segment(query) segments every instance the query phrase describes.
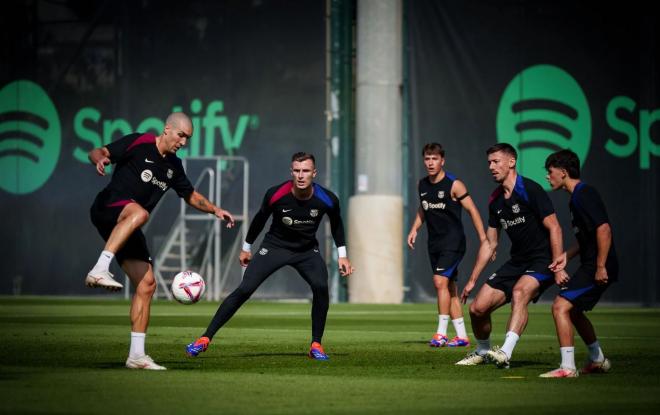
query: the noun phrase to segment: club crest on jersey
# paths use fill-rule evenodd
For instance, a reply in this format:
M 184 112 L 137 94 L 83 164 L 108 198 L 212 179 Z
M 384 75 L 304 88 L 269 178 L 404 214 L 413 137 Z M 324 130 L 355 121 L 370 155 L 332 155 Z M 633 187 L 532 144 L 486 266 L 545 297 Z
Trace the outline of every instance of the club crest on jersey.
M 507 221 L 505 219 L 501 218 L 500 221 L 501 225 L 504 230 L 507 230 L 508 226 Z
M 294 223 L 293 222 L 292 218 L 288 217 L 284 217 L 283 216 L 282 221 L 285 225 L 290 226 Z
M 266 248 L 261 248 L 259 252 L 260 256 L 261 254 L 262 256 L 267 254 L 268 253 L 268 249 Z
M 514 204 L 512 207 L 512 212 L 514 213 L 518 213 L 520 212 L 520 208 L 518 204 Z
M 147 183 L 152 179 L 153 175 L 152 171 L 148 169 L 144 169 L 146 170 L 143 170 L 140 176 L 143 182 Z
M 318 209 L 311 209 L 310 212 L 310 216 L 313 217 L 317 217 L 319 212 L 318 213 Z
M 443 199 L 445 195 L 444 191 L 442 190 L 440 191 L 438 191 L 438 198 Z
M 170 169 L 168 169 L 167 172 L 167 178 L 170 179 L 173 177 L 173 171 Z

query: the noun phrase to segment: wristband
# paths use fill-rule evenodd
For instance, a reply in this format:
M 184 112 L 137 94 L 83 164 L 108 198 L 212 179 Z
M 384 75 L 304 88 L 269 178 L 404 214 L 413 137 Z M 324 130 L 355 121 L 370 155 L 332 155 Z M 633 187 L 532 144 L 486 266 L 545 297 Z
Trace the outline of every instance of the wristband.
M 339 258 L 345 258 L 347 257 L 347 253 L 346 246 L 339 246 L 341 247 L 337 247 L 338 255 Z
M 243 242 L 242 250 L 247 252 L 251 252 L 251 244 L 247 243 L 248 242 Z

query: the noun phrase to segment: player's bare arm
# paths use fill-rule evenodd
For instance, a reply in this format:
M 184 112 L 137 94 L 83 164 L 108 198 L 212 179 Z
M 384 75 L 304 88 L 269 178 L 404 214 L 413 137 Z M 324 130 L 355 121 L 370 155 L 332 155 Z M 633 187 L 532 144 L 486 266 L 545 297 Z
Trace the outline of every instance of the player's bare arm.
M 409 233 L 407 238 L 407 242 L 410 249 L 414 249 L 414 245 L 416 240 L 418 230 L 422 225 L 424 221 L 423 211 L 420 206 L 417 211 L 415 219 L 412 225 Z
M 205 197 L 197 191 L 193 191 L 186 201 L 189 205 L 203 212 L 210 213 L 223 220 L 227 221 L 226 228 L 232 228 L 235 224 L 233 216 L 227 211 L 220 208 L 212 203 Z
M 595 282 L 598 284 L 607 284 L 609 278 L 608 277 L 606 266 L 606 262 L 612 243 L 612 235 L 610 225 L 607 223 L 603 223 L 596 229 L 597 255 L 597 261 L 596 263 L 597 267 L 595 277 Z
M 105 166 L 111 164 L 110 158 L 110 154 L 109 150 L 105 147 L 101 147 L 94 149 L 88 153 L 88 157 L 90 161 L 96 168 L 97 174 L 105 177 Z
M 481 245 L 474 266 L 467 283 L 462 292 L 461 297 L 461 302 L 465 304 L 477 281 L 479 276 L 487 264 L 492 259 L 494 259 L 499 239 L 499 229 L 488 227 L 486 234 L 486 243 Z
M 552 256 L 553 260 L 549 267 L 555 274 L 555 284 L 562 285 L 568 282 L 569 278 L 568 274 L 564 270 L 567 260 L 567 254 L 563 250 L 562 232 L 555 213 L 553 213 L 543 218 L 543 224 L 549 232 L 549 237 Z

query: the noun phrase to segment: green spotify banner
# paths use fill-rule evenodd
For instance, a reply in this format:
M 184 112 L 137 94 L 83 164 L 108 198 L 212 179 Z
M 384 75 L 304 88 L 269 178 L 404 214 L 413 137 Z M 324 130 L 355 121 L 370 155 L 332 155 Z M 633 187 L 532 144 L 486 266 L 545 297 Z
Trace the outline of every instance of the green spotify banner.
M 660 49 L 657 20 L 644 3 L 630 2 L 621 7 L 564 2 L 423 1 L 406 2 L 412 143 L 409 161 L 411 165 L 409 209 L 412 216 L 417 205 L 416 182 L 425 173 L 419 152 L 425 142 L 438 141 L 446 148 L 446 168 L 465 182 L 481 213 L 486 219 L 488 195 L 496 188 L 487 167 L 485 150 L 494 143 L 507 142 L 517 148 L 519 173 L 549 188 L 545 180 L 544 160 L 557 149 L 569 148 L 580 156 L 583 180 L 600 189 L 609 214 L 621 266 L 621 280 L 606 293 L 605 300 L 660 303 L 660 231 L 658 191 L 660 187 Z M 430 299 L 435 296 L 424 250 L 415 250 L 408 261 L 412 299 Z M 551 197 L 563 228 L 566 245 L 574 243 L 566 193 L 553 193 Z M 474 260 L 476 240 L 469 218 L 464 218 L 469 250 L 460 268 L 459 288 L 466 280 Z M 488 267 L 481 280 L 491 273 L 508 257 L 508 238 L 503 234 L 496 263 Z
M 84 287 L 84 277 L 97 258 L 104 244 L 89 220 L 89 209 L 97 193 L 108 183 L 109 177 L 98 177 L 87 159 L 87 152 L 133 132 L 161 133 L 165 117 L 174 110 L 189 113 L 195 130 L 187 146 L 178 152 L 179 157 L 220 155 L 245 156 L 250 162 L 249 214 L 255 213 L 266 189 L 288 178 L 291 154 L 297 150 L 315 153 L 319 162 L 325 160 L 325 55 L 324 2 L 292 2 L 283 0 L 203 2 L 173 11 L 171 2 L 44 2 L 23 1 L 9 2 L 0 15 L 2 57 L 0 67 L 0 215 L 3 219 L 0 261 L 5 269 L 0 280 L 0 294 L 97 294 Z M 235 212 L 241 208 L 242 164 L 238 170 L 223 164 L 223 207 Z M 265 296 L 309 296 L 305 282 L 296 277 L 269 282 L 260 293 Z M 176 215 L 178 205 L 173 191 L 153 220 L 163 222 L 164 234 Z M 162 244 L 164 237 L 153 223 L 147 236 L 152 256 Z M 237 268 L 236 275 L 240 280 L 240 268 L 235 258 L 222 259 Z M 198 189 L 208 196 L 208 186 Z M 199 172 L 189 177 L 194 184 Z M 222 243 L 230 247 L 233 239 Z

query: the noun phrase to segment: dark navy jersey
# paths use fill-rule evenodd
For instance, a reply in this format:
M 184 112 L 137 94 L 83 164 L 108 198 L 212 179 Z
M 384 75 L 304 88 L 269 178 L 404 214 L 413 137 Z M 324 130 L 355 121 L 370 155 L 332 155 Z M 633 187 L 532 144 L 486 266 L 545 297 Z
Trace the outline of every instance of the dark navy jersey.
M 466 240 L 461 219 L 462 207 L 459 201 L 453 201 L 451 194 L 451 189 L 457 177 L 445 172 L 445 177 L 437 183 L 432 183 L 427 176 L 419 181 L 418 188 L 420 201 L 428 231 L 428 247 L 430 252 L 451 251 L 464 252 L 466 248 Z
M 494 191 L 489 200 L 489 226 L 493 228 L 504 229 L 511 240 L 511 259 L 515 262 L 520 262 L 543 258 L 552 258 L 549 237 L 549 232 L 543 224 L 544 219 L 555 212 L 551 201 L 546 193 L 540 185 L 534 181 L 517 174 L 516 183 L 509 199 L 504 198 L 504 189 L 501 185 Z
M 194 188 L 186 176 L 180 159 L 176 155 L 168 153 L 162 157 L 156 146 L 156 137 L 152 134 L 144 134 L 136 133 L 125 136 L 105 146 L 110 153 L 110 160 L 115 166 L 111 181 L 102 192 L 102 203 L 106 206 L 122 206 L 132 202 L 136 202 L 150 213 L 161 198 L 170 187 L 174 189 L 180 197 L 187 198 L 193 193 Z
M 285 248 L 296 251 L 302 251 L 318 247 L 316 234 L 324 214 L 327 214 L 330 220 L 331 230 L 336 246 L 345 246 L 344 228 L 338 199 L 334 193 L 313 182 L 313 193 L 311 198 L 306 200 L 297 199 L 292 193 L 293 182 L 289 181 L 270 188 L 266 193 L 260 209 L 252 220 L 246 239 L 246 243 L 253 243 L 265 225 L 269 216 L 273 216 L 272 224 L 264 239 L 264 244 L 267 245 Z
M 608 216 L 603 202 L 597 190 L 593 187 L 584 183 L 580 182 L 575 188 L 571 196 L 569 206 L 571 214 L 573 227 L 580 249 L 580 257 L 582 265 L 595 272 L 597 261 L 598 249 L 596 231 L 599 226 L 609 222 Z M 608 271 L 608 276 L 611 281 L 616 281 L 618 273 L 618 266 L 616 253 L 613 240 L 605 264 Z

